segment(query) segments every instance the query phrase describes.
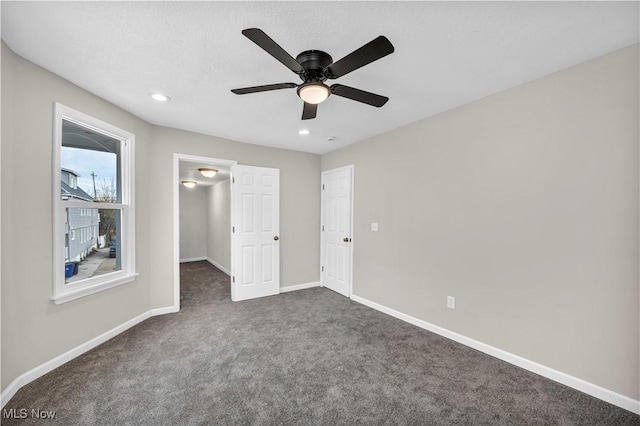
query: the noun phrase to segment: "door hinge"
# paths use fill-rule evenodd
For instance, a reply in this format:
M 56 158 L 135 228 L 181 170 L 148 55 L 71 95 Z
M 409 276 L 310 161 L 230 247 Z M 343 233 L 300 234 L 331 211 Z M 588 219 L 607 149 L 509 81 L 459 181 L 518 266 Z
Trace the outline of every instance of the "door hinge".
M 322 231 L 326 230 L 325 229 L 324 225 L 322 225 Z
M 232 233 L 235 233 L 235 228 L 236 227 L 232 226 Z
M 235 183 L 235 177 L 232 177 L 232 183 Z
M 236 283 L 235 282 L 235 276 L 232 277 L 232 282 Z
M 324 272 L 324 266 L 322 266 L 321 269 L 322 272 Z
M 325 188 L 325 186 L 323 183 L 322 185 L 322 190 L 326 189 Z

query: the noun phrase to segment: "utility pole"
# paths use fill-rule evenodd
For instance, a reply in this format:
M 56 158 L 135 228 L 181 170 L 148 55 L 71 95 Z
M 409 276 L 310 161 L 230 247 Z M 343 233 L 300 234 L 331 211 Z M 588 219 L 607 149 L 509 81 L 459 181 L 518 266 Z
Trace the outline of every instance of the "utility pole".
M 95 178 L 97 175 L 92 171 L 91 175 L 93 179 L 94 198 L 94 200 L 95 202 L 97 198 L 97 194 L 96 187 Z

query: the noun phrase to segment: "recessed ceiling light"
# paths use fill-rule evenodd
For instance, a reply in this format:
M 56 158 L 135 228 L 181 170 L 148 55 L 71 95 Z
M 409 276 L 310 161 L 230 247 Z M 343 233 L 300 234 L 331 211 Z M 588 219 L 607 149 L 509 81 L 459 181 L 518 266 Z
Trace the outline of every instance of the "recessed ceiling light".
M 307 129 L 302 129 L 298 131 L 299 135 L 309 135 L 310 133 L 311 132 Z
M 166 102 L 171 100 L 172 99 L 168 96 L 160 93 L 151 93 L 150 95 L 152 98 L 153 99 L 160 102 Z
M 190 188 L 192 188 L 196 186 L 197 182 L 196 181 L 184 180 L 181 182 L 185 187 Z

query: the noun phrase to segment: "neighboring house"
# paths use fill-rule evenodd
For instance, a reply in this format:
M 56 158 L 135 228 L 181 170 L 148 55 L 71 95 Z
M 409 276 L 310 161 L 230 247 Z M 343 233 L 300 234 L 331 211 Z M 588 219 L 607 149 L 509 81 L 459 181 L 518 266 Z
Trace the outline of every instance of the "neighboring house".
M 99 226 L 100 218 L 98 209 L 89 207 L 85 208 L 76 207 L 67 209 L 65 219 L 65 262 L 78 262 L 82 260 L 94 250 L 98 247 Z M 94 202 L 93 198 L 83 190 L 77 186 L 78 173 L 68 169 L 61 169 L 61 197 L 68 199 L 73 199 L 90 203 Z

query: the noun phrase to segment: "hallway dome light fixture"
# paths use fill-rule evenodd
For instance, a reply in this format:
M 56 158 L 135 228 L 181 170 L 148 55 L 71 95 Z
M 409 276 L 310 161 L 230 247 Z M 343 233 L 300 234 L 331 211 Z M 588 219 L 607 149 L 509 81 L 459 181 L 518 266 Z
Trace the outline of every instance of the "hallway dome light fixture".
M 305 102 L 309 104 L 318 104 L 322 102 L 327 99 L 330 94 L 330 90 L 328 86 L 320 82 L 309 82 L 301 85 L 297 90 L 298 96 Z
M 186 180 L 181 181 L 181 182 L 184 186 L 188 188 L 192 188 L 196 186 L 197 182 L 196 181 Z
M 211 168 L 198 168 L 198 170 L 204 177 L 211 178 L 215 176 L 218 171 L 217 169 Z

